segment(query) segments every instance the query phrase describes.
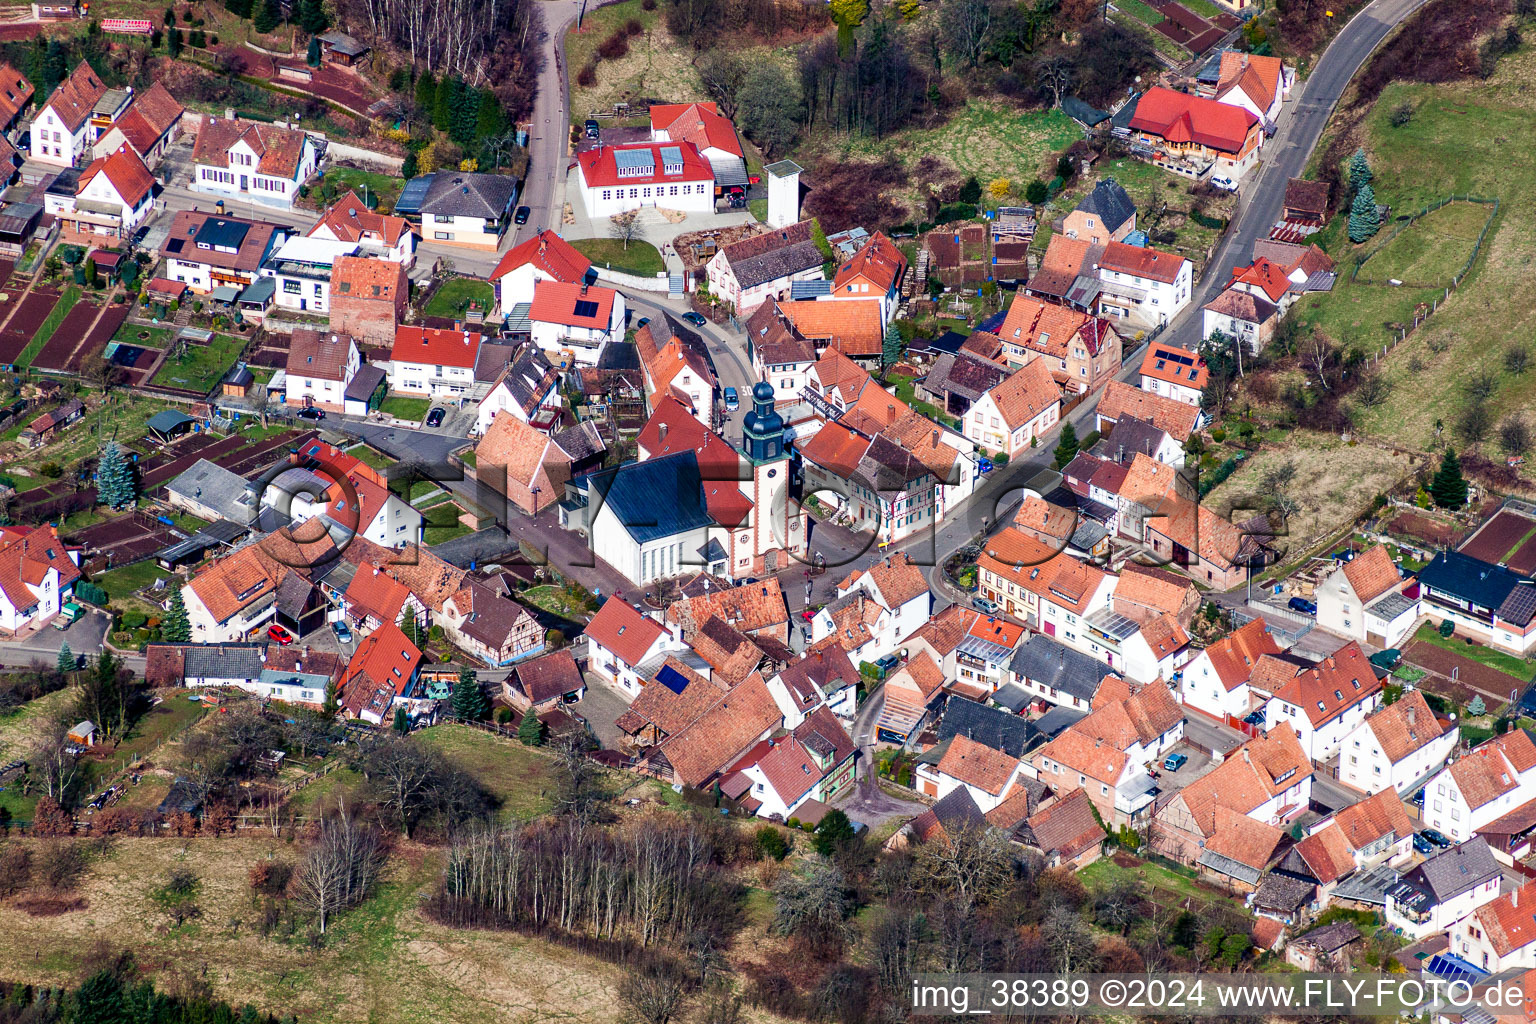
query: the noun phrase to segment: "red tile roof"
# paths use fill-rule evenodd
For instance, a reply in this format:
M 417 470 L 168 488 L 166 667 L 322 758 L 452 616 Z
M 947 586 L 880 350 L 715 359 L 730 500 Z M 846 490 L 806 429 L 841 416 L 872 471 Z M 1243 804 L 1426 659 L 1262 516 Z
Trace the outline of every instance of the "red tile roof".
M 377 237 L 386 246 L 393 246 L 412 229 L 408 221 L 400 217 L 382 215 L 372 210 L 350 189 L 328 208 L 317 223 L 306 233 L 312 237 L 322 229 L 327 229 L 337 240 L 359 242 Z
M 387 623 L 372 632 L 360 642 L 344 673 L 341 694 L 344 703 L 355 715 L 366 708 L 381 716 L 393 698 L 404 694 L 422 659 L 422 654 L 395 624 Z
M 535 284 L 533 301 L 529 316 L 531 321 L 603 331 L 610 326 L 616 294 L 615 290 L 604 287 L 550 280 L 540 280 Z
M 799 333 L 814 342 L 825 342 L 827 346 L 853 357 L 865 357 L 877 355 L 882 351 L 885 332 L 885 323 L 879 298 L 778 302 L 778 308 L 790 321 Z
M 1360 603 L 1368 603 L 1400 585 L 1402 578 L 1394 562 L 1383 545 L 1378 544 L 1353 558 L 1343 566 L 1342 570 Z
M 860 250 L 837 270 L 833 280 L 833 293 L 844 291 L 850 283 L 862 277 L 873 285 L 876 291 L 887 292 L 900 278 L 906 267 L 906 259 L 894 243 L 881 232 L 877 231 Z
M 474 369 L 482 338 L 479 333 L 401 325 L 397 329 L 391 359 L 400 362 L 451 366 Z
M 1382 690 L 1382 684 L 1357 642 L 1352 642 L 1311 669 L 1303 669 L 1274 694 L 1274 698 L 1300 707 L 1315 728 L 1319 728 L 1354 706 L 1371 701 Z
M 687 140 L 701 151 L 711 148 L 720 149 L 741 157 L 743 152 L 732 122 L 720 114 L 713 102 L 659 105 L 650 108 L 652 131 L 665 130 L 672 142 Z
M 19 612 L 39 604 L 39 598 L 28 587 L 41 587 L 49 570 L 57 568 L 59 575 L 59 588 L 63 589 L 81 578 L 80 570 L 69 557 L 65 546 L 54 527 L 47 525 L 38 527 L 12 526 L 0 528 L 0 589 Z
M 1158 136 L 1175 143 L 1193 142 L 1214 149 L 1233 154 L 1240 151 L 1249 133 L 1258 123 L 1258 118 L 1251 112 L 1243 108 L 1154 86 L 1140 98 L 1130 124 L 1131 129 Z
M 86 61 L 82 60 L 70 75 L 56 89 L 45 104 L 45 108 L 51 108 L 72 132 L 78 129 L 90 115 L 95 104 L 108 90 Z
M 109 155 L 95 159 L 81 174 L 77 187 L 77 194 L 81 194 L 98 173 L 104 173 L 119 197 L 129 206 L 137 206 L 151 191 L 154 184 L 154 177 L 138 154 L 131 147 L 124 145 Z
M 263 174 L 292 180 L 298 171 L 307 138 L 302 131 L 265 124 L 209 118 L 201 125 L 194 148 L 194 162 L 227 168 L 229 150 L 242 140 L 255 154 L 258 161 L 256 170 Z
M 575 158 L 587 187 L 605 187 L 714 181 L 714 171 L 692 142 L 681 141 L 667 143 L 638 143 L 619 146 L 603 146 L 578 153 Z M 652 173 L 635 175 L 619 175 L 614 154 L 621 152 L 647 151 L 651 153 L 654 166 Z M 682 161 L 681 171 L 673 174 L 665 174 L 661 151 L 664 147 L 681 149 Z
M 1201 415 L 1198 407 L 1163 396 L 1144 391 L 1123 381 L 1111 380 L 1106 384 L 1097 409 L 1098 415 L 1109 420 L 1116 420 L 1122 415 L 1129 415 L 1149 422 L 1181 443 L 1187 441 Z
M 1142 377 L 1148 377 L 1194 389 L 1203 390 L 1209 379 L 1209 368 L 1201 355 L 1169 344 L 1153 342 L 1149 347 L 1140 370 Z
M 489 280 L 495 281 L 525 264 L 532 264 L 554 279 L 568 283 L 579 283 L 591 267 L 591 261 L 553 231 L 545 230 L 526 240 L 505 253 L 489 276 Z
M 995 796 L 1000 796 L 1019 766 L 1019 760 L 1001 751 L 976 742 L 965 736 L 957 734 L 952 738 L 950 746 L 937 766 L 938 772 Z
M 382 623 L 395 624 L 412 592 L 407 587 L 377 566 L 359 566 L 344 596 L 355 618 L 371 617 Z
M 1147 247 L 1129 245 L 1115 240 L 1106 244 L 1099 262 L 1101 268 L 1129 275 L 1134 277 L 1166 283 L 1173 283 L 1189 262 L 1186 258 Z
M 1223 686 L 1229 692 L 1249 679 L 1255 665 L 1262 655 L 1280 655 L 1281 650 L 1267 631 L 1263 618 L 1256 618 L 1207 648 L 1206 654 Z
M 802 458 L 844 477 L 850 477 L 870 445 L 870 439 L 858 432 L 837 422 L 833 421 L 827 423 L 815 434 L 798 446 Z
M 1247 267 L 1234 267 L 1231 285 L 1243 284 L 1259 288 L 1271 302 L 1278 302 L 1289 289 L 1291 284 L 1285 268 L 1261 256 Z
M 1422 692 L 1416 689 L 1404 693 L 1397 701 L 1369 715 L 1365 722 L 1391 763 L 1395 764 L 1443 735 L 1451 726 L 1435 716 Z
M 344 255 L 336 258 L 332 269 L 331 280 L 333 297 L 348 297 L 356 299 L 372 299 L 391 304 L 404 301 L 408 288 L 405 264 L 369 257 Z
M 618 597 L 609 597 L 584 629 L 586 636 L 617 656 L 631 667 L 635 667 L 658 638 L 665 634 L 665 628 Z
M 988 392 L 1006 425 L 1011 429 L 1019 428 L 1060 403 L 1061 390 L 1043 359 L 1034 359 L 1016 371 Z
M 0 63 L 0 124 L 9 124 L 34 95 L 34 87 L 27 78 L 8 63 Z

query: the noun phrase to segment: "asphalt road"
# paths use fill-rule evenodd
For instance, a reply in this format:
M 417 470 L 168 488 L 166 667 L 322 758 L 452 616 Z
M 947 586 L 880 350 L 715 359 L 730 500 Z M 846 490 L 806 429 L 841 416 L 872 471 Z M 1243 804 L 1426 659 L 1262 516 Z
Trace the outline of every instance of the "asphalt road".
M 1217 248 L 1191 301 L 1170 328 L 1166 340 L 1193 350 L 1203 340 L 1201 307 L 1218 295 L 1227 282 L 1232 268 L 1250 263 L 1253 242 L 1267 237 L 1272 226 L 1280 219 L 1286 182 L 1302 175 L 1333 110 L 1359 68 L 1395 26 L 1424 4 L 1427 0 L 1375 0 L 1348 22 L 1331 43 L 1282 115 L 1280 129 L 1264 144 L 1261 167 L 1242 184 L 1239 219 Z

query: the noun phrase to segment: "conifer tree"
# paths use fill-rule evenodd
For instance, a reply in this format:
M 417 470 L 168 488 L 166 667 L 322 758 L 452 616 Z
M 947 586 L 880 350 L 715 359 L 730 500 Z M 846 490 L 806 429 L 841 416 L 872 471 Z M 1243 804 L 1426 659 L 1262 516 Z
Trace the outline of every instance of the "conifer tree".
M 450 77 L 445 77 L 437 85 L 432 112 L 433 126 L 441 131 L 447 132 L 454 126 L 455 106 L 463 86 L 458 80 Z
M 253 26 L 258 33 L 269 33 L 276 29 L 282 22 L 282 15 L 278 0 L 262 0 L 260 7 L 256 9 Z
M 1357 149 L 1350 159 L 1348 167 L 1348 180 L 1351 191 L 1357 193 L 1373 180 L 1373 175 L 1362 147 Z
M 1439 468 L 1431 481 L 1430 492 L 1436 505 L 1447 508 L 1459 508 L 1465 505 L 1467 498 L 1467 485 L 1462 475 L 1456 453 L 1453 449 L 1447 448 Z
M 60 673 L 64 673 L 74 670 L 76 659 L 67 641 L 63 642 L 59 651 L 57 662 L 57 669 Z
M 1079 441 L 1072 423 L 1063 421 L 1059 443 L 1054 454 L 1055 468 L 1060 469 L 1066 466 L 1077 455 L 1079 448 Z
M 526 746 L 541 746 L 544 740 L 544 727 L 535 714 L 534 709 L 530 706 L 520 722 L 518 733 L 518 737 Z
M 435 106 L 437 84 L 431 72 L 425 72 L 417 80 L 415 86 L 415 101 L 418 108 L 425 113 L 430 114 Z
M 460 670 L 459 678 L 452 691 L 452 709 L 457 718 L 467 721 L 479 721 L 487 716 L 489 705 L 472 668 L 465 667 Z
M 162 635 L 167 642 L 184 643 L 191 641 L 191 626 L 180 587 L 172 589 L 170 609 L 162 626 Z
M 1357 243 L 1363 242 L 1373 236 L 1379 230 L 1379 217 L 1373 189 L 1368 183 L 1361 187 L 1355 196 L 1349 216 L 1348 225 L 1348 234 L 1351 241 Z
M 98 460 L 97 486 L 99 500 L 113 509 L 121 509 L 134 503 L 137 496 L 137 489 L 132 469 L 116 441 L 108 440 L 102 447 Z
M 306 60 L 310 67 L 318 67 L 321 62 L 321 45 L 318 36 L 312 36 L 309 43 Z
M 392 728 L 396 734 L 404 736 L 409 732 L 409 720 L 404 706 L 396 706 L 394 714 Z

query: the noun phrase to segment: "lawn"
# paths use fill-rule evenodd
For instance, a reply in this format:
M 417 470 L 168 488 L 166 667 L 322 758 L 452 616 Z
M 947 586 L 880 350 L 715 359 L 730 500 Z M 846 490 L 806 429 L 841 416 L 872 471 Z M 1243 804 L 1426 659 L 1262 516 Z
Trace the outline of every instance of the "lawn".
M 1281 443 L 1266 446 L 1246 459 L 1235 473 L 1209 493 L 1204 503 L 1225 516 L 1240 520 L 1242 514 L 1232 515 L 1234 509 L 1255 513 L 1269 496 L 1264 481 L 1272 470 L 1288 462 L 1296 470 L 1288 492 L 1300 508 L 1287 522 L 1287 535 L 1279 539 L 1282 563 L 1293 560 L 1363 516 L 1376 496 L 1389 490 L 1412 471 L 1407 457 L 1368 443 L 1348 444 L 1329 434 L 1295 430 Z
M 1372 251 L 1360 268 L 1357 278 L 1383 284 L 1395 279 L 1413 287 L 1443 287 L 1451 282 L 1465 264 L 1477 239 L 1493 212 L 1493 205 L 1467 202 L 1453 202 L 1420 218 Z
M 17 358 L 17 366 L 29 366 L 80 298 L 81 290 L 78 286 L 69 285 L 27 346 Z
M 151 382 L 154 385 L 186 389 L 202 393 L 210 392 L 238 358 L 248 339 L 225 335 L 215 335 L 207 345 L 188 344 L 185 355 L 177 359 L 167 358 Z
M 896 397 L 912 408 L 928 418 L 948 424 L 955 422 L 939 408 L 915 397 L 914 379 L 903 375 L 892 374 L 889 381 L 894 384 Z
M 6 714 L 0 716 L 0 764 L 19 756 L 24 756 L 37 736 L 40 724 L 67 717 L 76 693 L 67 688 L 37 698 Z
M 163 569 L 151 558 L 131 565 L 115 568 L 94 577 L 91 582 L 103 588 L 112 600 L 128 597 L 144 587 L 150 585 L 158 578 L 171 578 L 173 574 Z
M 472 469 L 477 467 L 477 458 L 474 449 L 468 449 L 458 456 L 464 463 Z
M 1501 59 L 1492 78 L 1431 85 L 1395 83 L 1387 87 L 1363 122 L 1359 133 L 1372 162 L 1376 197 L 1400 213 L 1412 213 L 1450 194 L 1503 199 L 1482 253 L 1462 285 L 1425 325 L 1392 351 L 1382 366 L 1394 389 L 1388 401 L 1355 417 L 1358 429 L 1409 446 L 1428 449 L 1436 439 L 1437 421 L 1453 444 L 1465 447 L 1455 428 L 1467 402 L 1466 385 L 1476 376 L 1491 373 L 1499 384 L 1487 406 L 1494 423 L 1513 412 L 1536 413 L 1536 393 L 1528 378 L 1504 370 L 1504 353 L 1514 344 L 1528 345 L 1536 330 L 1536 280 L 1528 270 L 1536 261 L 1536 209 L 1525 198 L 1536 193 L 1536 152 L 1521 144 L 1536 108 L 1536 93 L 1528 88 L 1536 57 L 1528 47 Z M 1369 350 L 1390 339 L 1395 324 L 1411 320 L 1415 303 L 1441 297 L 1442 291 L 1349 286 L 1346 273 L 1330 296 L 1301 303 L 1302 315 L 1337 339 Z M 1401 128 L 1390 125 L 1389 112 L 1405 102 L 1414 106 L 1411 122 Z M 1445 245 L 1454 253 L 1467 253 L 1467 242 L 1450 236 Z M 1339 239 L 1329 247 L 1336 258 L 1346 257 L 1350 243 Z M 1503 458 L 1492 437 L 1481 446 L 1489 457 Z M 1450 254 L 1439 262 L 1444 267 L 1460 261 Z
M 424 316 L 460 318 L 471 300 L 477 302 L 481 310 L 489 310 L 494 300 L 494 292 L 490 282 L 469 278 L 454 278 L 443 283 L 434 293 L 422 310 Z
M 441 503 L 418 511 L 422 513 L 424 522 L 423 533 L 424 542 L 429 546 L 438 544 L 473 531 L 458 520 L 463 510 L 455 503 Z
M 543 585 L 528 589 L 519 596 L 519 600 L 568 619 L 580 619 L 586 617 L 586 609 L 568 600 L 565 588 L 552 585 Z
M 380 406 L 380 411 L 386 414 L 403 420 L 418 421 L 423 420 L 431 406 L 431 399 L 425 399 L 394 395 L 390 395 L 384 399 Z
M 1153 26 L 1165 20 L 1163 15 L 1139 0 L 1113 0 L 1114 7 L 1119 11 L 1149 26 Z
M 1421 640 L 1522 680 L 1530 679 L 1536 661 L 1525 660 L 1496 651 L 1480 644 L 1469 644 L 1457 637 L 1443 638 L 1436 627 L 1440 624 L 1432 619 L 1419 627 L 1412 639 Z
M 574 26 L 567 33 L 565 42 L 566 64 L 570 71 L 570 117 L 577 126 L 593 114 L 611 111 L 615 103 L 645 98 L 665 102 L 685 102 L 710 99 L 693 65 L 691 48 L 675 40 L 666 28 L 662 8 L 646 11 L 641 0 L 627 0 L 599 8 L 589 8 L 579 32 Z M 588 88 L 578 83 L 579 70 L 596 59 L 597 46 L 632 19 L 644 28 L 641 34 L 628 37 L 629 53 L 615 60 L 599 60 L 596 66 L 596 83 Z
M 376 469 L 383 470 L 395 464 L 395 460 L 387 455 L 366 445 L 358 445 L 347 449 L 348 454 L 352 455 L 365 464 Z M 412 401 L 402 397 L 401 401 Z
M 397 176 L 360 170 L 348 167 L 333 166 L 325 169 L 320 189 L 322 194 L 329 185 L 333 190 L 333 198 L 351 189 L 366 202 L 377 200 L 377 212 L 390 214 L 403 188 L 403 179 Z
M 1141 862 L 1130 868 L 1123 868 L 1114 862 L 1113 856 L 1106 856 L 1078 872 L 1078 876 L 1090 890 L 1101 890 L 1119 878 L 1130 877 L 1137 879 L 1157 895 L 1170 896 L 1179 901 L 1193 899 L 1202 903 L 1218 903 L 1239 913 L 1246 913 L 1241 903 L 1234 900 L 1224 900 L 1219 893 L 1197 885 L 1194 878 L 1152 861 Z
M 296 844 L 266 835 L 192 839 L 119 837 L 109 845 L 90 844 L 91 862 L 79 890 L 85 906 L 62 914 L 34 917 L 8 903 L 0 907 L 0 956 L 11 978 L 39 984 L 73 984 L 100 963 L 102 935 L 118 946 L 132 945 L 138 970 L 167 988 L 194 977 L 217 997 L 315 1024 L 473 1024 L 509 1024 L 526 1020 L 611 1022 L 619 1018 L 614 992 L 619 969 L 551 944 L 506 931 L 448 929 L 427 919 L 419 909 L 442 875 L 444 850 L 398 840 L 376 893 L 360 906 L 336 917 L 322 944 L 311 945 L 298 936 L 261 938 L 248 884 L 251 867 L 273 858 L 292 863 L 303 852 Z M 172 929 L 149 895 L 177 867 L 189 868 L 200 878 L 198 921 Z
M 658 249 L 650 243 L 642 240 L 631 240 L 626 247 L 621 240 L 609 238 L 572 239 L 571 244 L 595 264 L 639 276 L 649 277 L 666 271 L 665 262 Z
M 419 734 L 419 739 L 443 751 L 453 762 L 476 778 L 484 788 L 499 800 L 504 817 L 520 820 L 528 820 L 549 811 L 552 805 L 551 792 L 554 787 L 553 760 L 546 754 L 527 747 L 518 742 L 458 724 L 447 723 L 430 727 Z

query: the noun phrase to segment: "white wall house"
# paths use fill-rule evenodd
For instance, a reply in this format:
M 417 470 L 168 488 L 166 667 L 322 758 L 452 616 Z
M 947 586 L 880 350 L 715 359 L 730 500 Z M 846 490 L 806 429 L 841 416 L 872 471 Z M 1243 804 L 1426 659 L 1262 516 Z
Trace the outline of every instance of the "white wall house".
M 74 585 L 81 577 L 78 567 L 79 552 L 67 549 L 52 526 L 0 528 L 0 630 L 13 634 L 41 624 L 54 617 L 71 597 Z
M 240 549 L 200 570 L 181 590 L 191 626 L 191 641 L 200 644 L 230 642 L 244 640 L 272 621 L 276 612 L 276 590 L 284 571 L 254 544 Z
M 656 661 L 667 653 L 686 649 L 687 645 L 667 627 L 644 615 L 619 597 L 609 597 L 585 629 L 588 645 L 588 669 L 599 677 L 614 685 L 631 700 L 639 695 L 647 680 L 639 671 L 641 666 Z
M 147 219 L 153 207 L 154 178 L 139 156 L 130 148 L 124 146 L 111 154 L 96 159 L 82 172 L 73 195 L 45 194 L 45 209 L 59 220 L 64 228 L 85 235 L 97 235 L 115 239 L 130 236 Z
M 1249 681 L 1253 668 L 1263 655 L 1278 655 L 1282 651 L 1267 632 L 1262 619 L 1255 619 L 1201 652 L 1185 667 L 1180 686 L 1180 697 L 1185 705 L 1221 721 L 1238 720 L 1249 714 L 1251 701 Z
M 529 316 L 532 342 L 558 363 L 566 360 L 554 358 L 568 353 L 576 366 L 596 366 L 605 346 L 612 341 L 622 341 L 625 333 L 626 309 L 623 296 L 613 289 L 592 285 L 545 280 L 537 283 Z
M 1536 746 L 1523 730 L 1517 729 L 1485 742 L 1441 770 L 1426 782 L 1422 818 L 1425 825 L 1436 829 L 1455 841 L 1464 841 L 1490 822 L 1536 797 Z
M 72 73 L 58 87 L 32 122 L 30 130 L 30 158 L 35 161 L 59 167 L 70 167 L 82 163 L 89 157 L 98 131 L 91 123 L 94 109 L 107 95 L 108 90 L 88 64 L 82 60 Z M 121 109 L 108 113 L 109 119 L 127 108 L 128 94 L 122 92 Z
M 1364 792 L 1373 793 L 1389 789 L 1403 794 L 1447 760 L 1459 740 L 1459 726 L 1439 722 L 1421 692 L 1413 690 L 1404 693 L 1398 701 L 1374 712 L 1345 736 L 1341 746 L 1339 777 L 1344 783 Z
M 673 143 L 639 143 L 616 146 L 603 146 L 576 154 L 579 193 L 589 217 L 595 220 L 646 207 L 701 213 L 713 213 L 715 201 L 715 182 L 713 169 L 691 142 L 680 141 Z
M 1312 760 L 1322 763 L 1338 753 L 1345 737 L 1381 705 L 1383 687 L 1372 666 L 1357 643 L 1352 643 L 1311 668 L 1303 669 L 1277 689 L 1265 705 L 1265 723 L 1269 728 L 1286 721 L 1293 726 L 1304 749 Z
M 539 428 L 548 426 L 548 418 L 555 417 L 562 406 L 557 384 L 558 376 L 542 357 L 535 357 L 531 351 L 526 357 L 521 356 L 506 368 L 477 407 L 476 433 L 483 437 L 488 431 L 497 414 L 504 411 L 521 421 Z
M 345 408 L 345 392 L 361 365 L 360 353 L 354 339 L 349 335 L 300 328 L 293 332 L 286 369 L 286 402 L 301 405 L 313 405 L 329 411 L 342 412 Z
M 586 280 L 591 267 L 590 261 L 570 244 L 553 231 L 544 230 L 509 250 L 502 256 L 488 278 L 494 289 L 498 307 L 504 316 L 511 314 L 516 305 L 533 302 L 536 283 L 542 281 L 554 281 L 569 284 L 578 284 Z
M 1407 637 L 1418 617 L 1419 601 L 1402 595 L 1403 579 L 1384 546 L 1377 545 L 1338 566 L 1315 590 L 1318 625 L 1331 632 L 1381 648 L 1396 647 Z
M 474 370 L 482 338 L 478 333 L 401 325 L 398 329 L 391 357 L 390 386 L 392 390 L 418 396 L 454 398 L 465 394 L 474 385 Z
M 304 132 L 272 125 L 209 117 L 200 128 L 194 148 L 192 190 L 286 209 L 291 208 L 300 188 L 319 171 L 323 154 L 315 139 Z
M 310 237 L 338 241 L 355 242 L 379 250 L 381 259 L 411 267 L 414 263 L 418 234 L 404 218 L 383 215 L 373 211 L 354 193 L 349 191 L 336 201 L 306 233 Z
M 1502 870 L 1485 841 L 1479 838 L 1437 853 L 1402 876 L 1399 882 L 1386 891 L 1385 922 L 1413 940 L 1449 929 L 1498 898 L 1501 885 Z
M 1452 925 L 1449 930 L 1449 952 L 1489 973 L 1536 968 L 1536 927 L 1533 923 L 1533 908 L 1536 904 L 1536 885 L 1527 883 L 1500 895 Z
M 275 302 L 280 307 L 291 310 L 324 313 L 329 312 L 332 269 L 340 256 L 359 254 L 358 243 L 303 236 L 287 238 L 262 265 L 261 274 L 276 280 Z
M 1060 390 L 1042 360 L 1034 360 L 1018 370 L 980 398 L 964 418 L 964 437 L 988 450 L 1004 451 L 1010 458 L 1030 448 L 1032 439 L 1040 437 L 1058 422 L 1060 411 Z
M 1144 247 L 1132 246 L 1119 242 L 1108 242 L 1098 265 L 1098 277 L 1101 283 L 1100 310 L 1103 315 L 1136 320 L 1150 328 L 1170 322 L 1189 302 L 1192 294 L 1192 262 L 1186 258 Z
M 861 660 L 874 660 L 897 650 L 902 642 L 915 633 L 928 621 L 932 613 L 932 594 L 920 569 L 904 555 L 896 554 L 862 572 L 851 575 L 840 583 L 837 589 L 837 599 L 847 598 L 861 591 L 877 606 L 885 612 L 871 628 L 871 644 L 856 657 L 850 652 L 850 657 L 856 664 Z M 833 634 L 836 628 L 832 617 L 824 607 L 813 621 L 813 643 Z M 875 616 L 865 615 L 866 623 Z

